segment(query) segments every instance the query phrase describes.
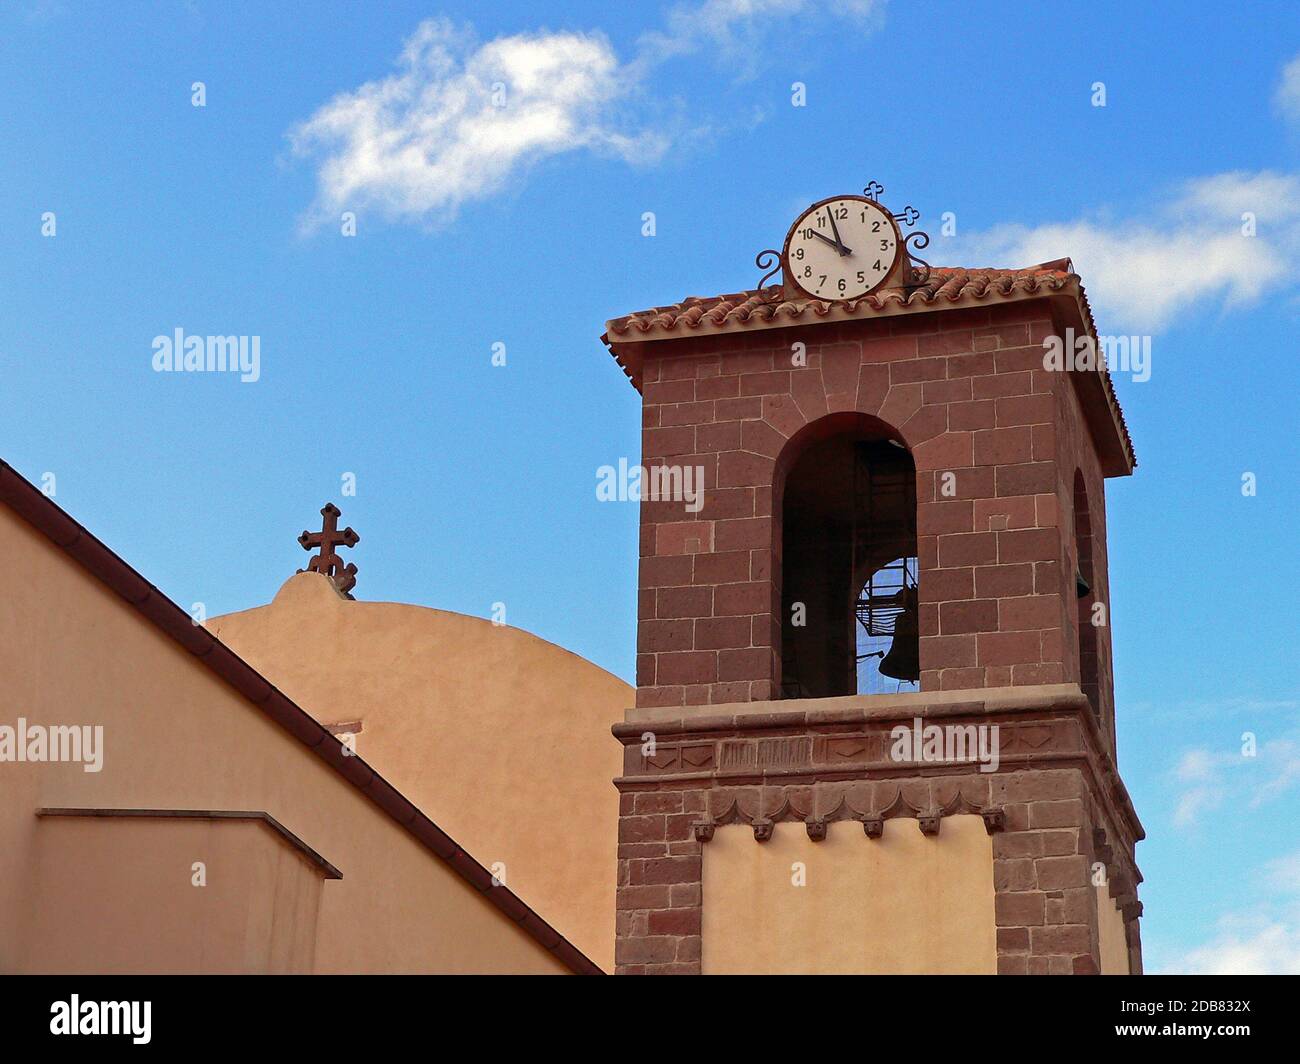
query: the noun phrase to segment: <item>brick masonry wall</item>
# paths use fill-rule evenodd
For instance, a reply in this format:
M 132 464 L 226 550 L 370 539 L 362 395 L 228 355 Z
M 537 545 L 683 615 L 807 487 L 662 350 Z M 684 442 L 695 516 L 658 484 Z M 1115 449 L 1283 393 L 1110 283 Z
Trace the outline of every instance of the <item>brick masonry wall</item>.
M 682 500 L 642 503 L 637 685 L 639 707 L 698 705 L 774 698 L 780 688 L 780 475 L 812 425 L 829 414 L 857 413 L 878 419 L 901 434 L 917 464 L 922 691 L 1046 684 L 1078 679 L 1073 569 L 1072 489 L 1074 469 L 1082 463 L 1089 481 L 1098 564 L 1104 575 L 1104 511 L 1097 469 L 1067 374 L 1044 371 L 1042 340 L 1054 330 L 1046 303 L 1037 301 L 979 309 L 950 310 L 881 320 L 785 328 L 752 334 L 663 341 L 646 346 L 643 380 L 643 464 L 700 467 L 705 490 L 703 510 L 691 514 Z M 792 366 L 794 344 L 805 347 L 807 366 Z
M 1075 526 L 1074 475 L 1081 472 L 1087 496 L 1092 562 L 1093 599 L 1106 605 L 1106 624 L 1095 631 L 1100 721 L 1114 751 L 1115 745 L 1115 717 L 1108 570 L 1104 479 L 1092 445 L 1079 401 L 1065 374 L 1052 374 L 1059 379 L 1055 427 L 1058 478 L 1056 493 L 1066 548 L 1067 564 L 1062 573 L 1062 596 L 1074 596 L 1074 573 L 1079 564 L 1073 533 Z M 1066 611 L 1066 678 L 1076 681 L 1081 679 L 1079 651 L 1079 618 L 1077 609 Z
M 776 820 L 802 821 L 815 841 L 829 820 L 904 817 L 942 842 L 942 817 L 956 813 L 981 814 L 991 835 L 998 974 L 1095 974 L 1101 965 L 1094 874 L 1102 868 L 1112 896 L 1125 914 L 1133 974 L 1141 972 L 1135 846 L 1140 830 L 1086 701 L 1060 687 L 1043 690 L 1041 701 L 1009 711 L 1005 704 L 956 703 L 944 707 L 923 705 L 865 717 L 859 709 L 825 710 L 821 701 L 794 700 L 757 714 L 680 719 L 664 716 L 615 727 L 625 751 L 620 810 L 615 968 L 619 974 L 699 974 L 708 945 L 702 938 L 703 851 L 717 826 L 740 823 L 752 826 L 757 846 Z M 962 766 L 923 770 L 890 760 L 888 730 L 913 712 L 953 722 L 999 723 L 1002 767 L 991 775 Z M 647 731 L 657 737 L 653 755 L 642 747 Z M 876 845 L 868 829 L 860 844 Z M 759 774 L 743 766 L 765 764 Z
M 624 792 L 620 798 L 617 893 L 616 898 L 616 970 L 618 974 L 700 974 L 702 942 L 702 851 L 690 827 L 704 812 L 705 792 L 697 789 Z
M 997 925 L 998 974 L 1099 974 L 1098 918 L 1095 893 L 1091 879 L 1091 823 L 1085 801 L 1085 789 L 1081 773 L 1071 770 L 1016 774 L 1001 781 L 997 788 L 1006 801 L 1007 830 L 994 836 L 995 921 Z

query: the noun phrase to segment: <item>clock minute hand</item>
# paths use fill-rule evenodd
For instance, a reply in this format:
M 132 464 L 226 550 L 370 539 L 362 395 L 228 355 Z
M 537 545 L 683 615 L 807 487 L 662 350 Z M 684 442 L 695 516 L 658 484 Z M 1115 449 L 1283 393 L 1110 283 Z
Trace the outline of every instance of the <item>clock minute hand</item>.
M 814 229 L 811 230 L 813 236 L 824 241 L 837 249 L 841 255 L 848 255 L 852 254 L 851 250 L 846 247 L 842 244 L 825 236 Z
M 836 244 L 842 257 L 852 253 L 843 243 L 836 224 L 833 210 L 828 207 L 827 214 L 830 221 Z

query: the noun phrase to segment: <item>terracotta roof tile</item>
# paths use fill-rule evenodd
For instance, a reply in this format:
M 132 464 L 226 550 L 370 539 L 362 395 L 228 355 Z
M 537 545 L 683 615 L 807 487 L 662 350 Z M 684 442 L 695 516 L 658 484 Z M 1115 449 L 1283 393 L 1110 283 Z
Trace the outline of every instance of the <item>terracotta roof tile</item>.
M 608 321 L 606 330 L 612 340 L 640 335 L 717 328 L 728 324 L 757 322 L 781 324 L 827 316 L 837 310 L 850 317 L 867 317 L 899 309 L 925 309 L 970 298 L 977 299 L 1054 293 L 1077 283 L 1079 278 L 1071 272 L 1069 259 L 1022 269 L 1002 269 L 934 267 L 928 283 L 912 289 L 890 288 L 870 293 L 860 299 L 839 303 L 804 297 L 789 299 L 778 298 L 782 286 L 709 297 L 690 297 L 677 304 L 647 309 Z
M 678 303 L 644 310 L 609 320 L 602 338 L 635 386 L 639 387 L 639 359 L 627 359 L 620 345 L 642 341 L 781 327 L 795 324 L 872 318 L 1039 297 L 1064 296 L 1076 298 L 1085 329 L 1095 339 L 1097 334 L 1088 299 L 1070 259 L 1064 258 L 1019 269 L 947 267 L 933 267 L 927 283 L 913 288 L 892 287 L 869 293 L 860 299 L 838 303 L 806 297 L 782 298 L 782 285 L 708 297 L 689 297 Z M 1108 371 L 1099 372 L 1104 396 L 1119 429 L 1130 467 L 1136 465 L 1131 438 Z

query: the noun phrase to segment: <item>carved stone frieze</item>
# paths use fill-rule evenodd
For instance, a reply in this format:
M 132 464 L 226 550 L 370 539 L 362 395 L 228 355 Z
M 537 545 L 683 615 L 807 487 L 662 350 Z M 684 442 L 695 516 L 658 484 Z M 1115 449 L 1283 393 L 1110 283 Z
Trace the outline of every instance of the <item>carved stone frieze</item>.
M 690 736 L 685 722 L 678 722 L 668 734 L 655 734 L 653 727 L 622 735 L 629 754 L 625 759 L 625 779 L 706 775 L 717 777 L 817 777 L 829 770 L 837 772 L 853 771 L 871 775 L 920 767 L 928 771 L 965 768 L 979 763 L 975 749 L 950 760 L 935 759 L 917 754 L 898 758 L 894 734 L 895 728 L 913 728 L 922 717 L 911 720 L 867 722 L 839 731 L 822 730 L 805 735 L 703 734 Z M 1008 769 L 1054 756 L 1081 756 L 1084 752 L 1083 736 L 1075 721 L 1067 719 L 1025 722 L 954 717 L 931 721 L 927 717 L 922 727 L 952 729 L 995 728 L 998 759 Z M 654 735 L 655 740 L 646 751 L 646 735 Z
M 892 787 L 888 797 L 875 808 L 858 808 L 850 800 L 847 792 L 801 785 L 785 787 L 748 788 L 735 792 L 720 789 L 712 791 L 705 815 L 692 823 L 693 837 L 700 843 L 712 841 L 717 827 L 734 823 L 749 824 L 757 841 L 769 841 L 777 824 L 785 822 L 802 822 L 812 841 L 824 841 L 830 823 L 849 820 L 862 823 L 866 838 L 881 838 L 885 821 L 891 819 L 915 819 L 924 835 L 938 835 L 944 817 L 959 815 L 980 815 L 989 834 L 1006 828 L 1003 808 L 973 802 L 961 787 L 955 788 L 946 803 L 923 810 L 908 799 L 904 786 Z

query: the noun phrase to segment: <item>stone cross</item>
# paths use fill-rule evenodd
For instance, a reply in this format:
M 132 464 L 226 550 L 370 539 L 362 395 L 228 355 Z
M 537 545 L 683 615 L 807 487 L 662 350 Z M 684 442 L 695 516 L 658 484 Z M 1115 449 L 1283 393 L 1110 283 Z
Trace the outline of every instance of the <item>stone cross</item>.
M 310 559 L 306 570 L 297 570 L 301 572 L 317 572 L 329 577 L 339 591 L 351 600 L 353 596 L 349 593 L 356 583 L 357 566 L 351 562 L 345 565 L 334 549 L 339 546 L 353 548 L 359 541 L 359 536 L 350 526 L 339 532 L 337 524 L 341 511 L 330 502 L 320 510 L 324 520 L 321 532 L 314 533 L 304 530 L 297 540 L 305 550 L 319 549 L 319 553 Z

